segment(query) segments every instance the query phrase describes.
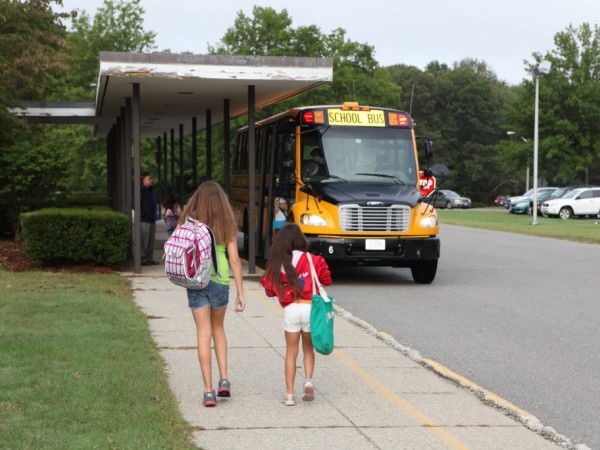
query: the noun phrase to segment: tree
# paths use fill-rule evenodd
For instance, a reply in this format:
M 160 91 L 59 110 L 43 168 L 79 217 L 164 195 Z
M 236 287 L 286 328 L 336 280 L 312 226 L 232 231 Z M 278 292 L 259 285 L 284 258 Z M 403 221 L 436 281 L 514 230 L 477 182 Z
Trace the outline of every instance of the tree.
M 52 83 L 58 71 L 66 67 L 66 62 L 61 53 L 64 46 L 64 30 L 60 21 L 65 15 L 52 13 L 51 3 L 61 4 L 60 0 L 30 0 L 26 1 L 0 1 L 0 142 L 5 143 L 13 137 L 12 131 L 18 122 L 8 110 L 18 105 L 19 101 L 26 99 L 34 100 L 40 98 Z
M 98 72 L 100 51 L 133 52 L 142 52 L 154 49 L 155 32 L 144 31 L 143 22 L 144 9 L 140 5 L 140 0 L 105 0 L 92 19 L 85 11 L 72 19 L 72 30 L 66 35 L 67 51 L 71 56 L 69 68 L 62 74 L 60 86 L 55 89 L 51 98 L 58 100 L 83 101 L 93 101 L 95 94 L 94 87 Z M 91 136 L 89 126 L 59 126 L 48 130 L 57 152 L 67 152 L 71 162 L 68 174 L 63 181 L 63 188 L 68 191 L 100 191 L 106 189 L 106 145 L 104 141 Z M 144 164 L 154 164 L 153 151 L 144 152 Z
M 600 182 L 600 175 L 594 175 L 593 168 L 600 168 L 600 28 L 585 23 L 577 28 L 570 26 L 564 31 L 557 33 L 554 38 L 555 48 L 544 55 L 535 52 L 533 62 L 527 63 L 530 68 L 535 67 L 541 60 L 546 59 L 552 63 L 551 72 L 540 79 L 539 136 L 539 174 L 554 184 L 566 184 Z M 508 111 L 508 122 L 511 128 L 519 131 L 525 136 L 533 136 L 534 106 L 534 81 L 525 81 L 515 97 L 511 100 Z M 523 148 L 524 152 L 531 151 L 531 147 Z
M 468 59 L 455 63 L 453 67 L 434 61 L 429 63 L 424 71 L 408 66 L 399 65 L 388 68 L 392 80 L 402 85 L 401 107 L 411 113 L 416 122 L 416 133 L 434 140 L 436 152 L 435 159 L 449 166 L 451 175 L 445 186 L 457 190 L 466 195 L 472 196 L 475 201 L 487 202 L 496 194 L 494 190 L 502 178 L 502 173 L 497 164 L 496 151 L 495 147 L 502 135 L 503 113 L 503 105 L 508 89 L 495 75 L 484 62 Z
M 0 1 L 0 202 L 12 225 L 18 239 L 18 219 L 20 212 L 34 207 L 49 196 L 57 187 L 64 166 L 62 161 L 45 145 L 43 130 L 38 127 L 29 127 L 26 122 L 13 116 L 9 111 L 24 100 L 39 100 L 55 85 L 58 74 L 67 67 L 64 49 L 64 28 L 61 22 L 67 15 L 54 13 L 51 7 L 53 3 L 60 5 L 61 0 Z
M 129 52 L 141 52 L 153 50 L 155 46 L 154 41 L 156 33 L 144 30 L 143 23 L 144 10 L 140 4 L 140 0 L 104 0 L 104 4 L 98 9 L 92 21 L 89 15 L 85 11 L 72 19 L 72 29 L 67 36 L 67 44 L 69 52 L 72 56 L 72 63 L 70 69 L 65 75 L 63 87 L 58 93 L 63 100 L 80 101 L 88 100 L 93 102 L 94 96 L 94 90 L 90 89 L 90 85 L 96 82 L 100 51 Z
M 294 99 L 263 110 L 260 114 L 265 117 L 277 111 L 301 104 L 333 104 L 351 101 L 378 106 L 396 106 L 400 90 L 389 78 L 387 71 L 380 69 L 374 57 L 374 49 L 371 45 L 350 41 L 346 36 L 346 31 L 339 28 L 325 35 L 314 25 L 292 28 L 292 18 L 284 8 L 280 13 L 271 8 L 254 6 L 253 17 L 247 17 L 242 11 L 238 12 L 233 26 L 228 29 L 219 43 L 215 46 L 209 46 L 209 53 L 215 54 L 274 56 L 329 57 L 334 61 L 333 83 L 304 94 Z

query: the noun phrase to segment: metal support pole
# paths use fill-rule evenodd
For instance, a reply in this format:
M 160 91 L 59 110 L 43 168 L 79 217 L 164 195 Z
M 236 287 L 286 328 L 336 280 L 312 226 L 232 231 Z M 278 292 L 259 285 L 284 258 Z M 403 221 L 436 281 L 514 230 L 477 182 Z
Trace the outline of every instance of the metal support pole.
M 116 125 L 113 129 L 113 132 L 111 138 L 111 149 L 113 161 L 114 168 L 113 175 L 113 184 L 114 200 L 113 211 L 120 211 L 121 193 L 120 179 L 121 171 L 119 154 L 120 132 L 120 121 L 117 117 Z
M 223 110 L 224 108 L 223 136 L 223 140 L 224 154 L 223 152 L 224 165 L 223 172 L 224 188 L 225 192 L 229 195 L 231 190 L 230 173 L 231 164 L 230 159 L 231 159 L 230 150 L 230 99 L 224 99 Z
M 140 178 L 141 174 L 140 134 L 140 87 L 139 83 L 133 83 L 133 89 L 132 106 L 131 110 L 132 114 L 132 129 L 134 162 L 133 167 L 134 210 L 135 220 L 134 223 L 134 273 L 141 273 L 141 182 Z
M 170 130 L 170 137 L 171 159 L 171 169 L 170 188 L 171 192 L 175 193 L 176 191 L 175 180 L 175 139 L 174 135 L 175 131 L 172 127 Z
M 198 185 L 197 172 L 198 174 L 197 167 L 197 149 L 198 151 L 197 144 L 197 117 L 192 117 L 192 192 L 195 191 Z
M 113 187 L 114 185 L 114 174 L 113 170 L 114 166 L 113 154 L 112 145 L 112 139 L 114 132 L 114 126 L 109 132 L 106 138 L 106 144 L 107 166 L 107 177 L 106 181 L 107 191 L 109 195 L 109 205 L 114 211 L 115 207 L 115 195 Z
M 207 108 L 206 113 L 206 163 L 205 161 L 206 169 L 206 180 L 212 180 L 212 123 L 211 110 Z
M 248 270 L 250 274 L 256 274 L 256 225 L 255 221 L 256 183 L 256 159 L 255 136 L 255 85 L 248 85 L 248 140 L 249 162 L 249 181 L 248 228 L 249 237 L 248 242 Z
M 170 190 L 169 186 L 168 175 L 168 152 L 167 148 L 168 146 L 167 141 L 168 141 L 166 132 L 163 132 L 163 175 L 165 188 L 165 192 Z
M 127 207 L 130 230 L 132 230 L 132 222 L 133 198 L 132 166 L 132 152 L 131 148 L 132 144 L 132 104 L 131 97 L 127 97 L 125 100 L 125 144 L 124 151 L 126 170 L 126 197 L 125 201 Z M 133 259 L 133 230 L 132 233 L 132 238 L 129 243 L 127 253 L 129 259 Z
M 179 198 L 183 200 L 185 187 L 184 172 L 184 129 L 183 124 L 179 124 Z
M 158 174 L 157 179 L 158 184 L 160 187 L 161 194 L 164 195 L 165 191 L 166 191 L 164 183 L 162 179 L 162 151 L 161 153 L 162 147 L 161 136 L 156 137 L 156 154 L 157 170 Z
M 130 217 L 131 205 L 128 201 L 128 192 L 129 180 L 131 176 L 130 172 L 128 172 L 126 144 L 127 145 L 126 133 L 127 125 L 127 111 L 125 107 L 121 108 L 120 121 L 120 161 L 122 169 L 121 172 L 121 211 Z

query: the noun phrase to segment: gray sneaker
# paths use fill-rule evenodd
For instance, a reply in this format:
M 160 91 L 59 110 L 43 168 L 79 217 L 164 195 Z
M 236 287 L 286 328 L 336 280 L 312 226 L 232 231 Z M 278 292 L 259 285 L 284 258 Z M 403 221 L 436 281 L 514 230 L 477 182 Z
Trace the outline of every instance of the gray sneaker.
M 231 393 L 230 388 L 231 388 L 230 383 L 228 379 L 221 379 L 218 384 L 218 388 L 217 395 L 219 397 L 230 397 Z
M 283 398 L 282 403 L 287 406 L 295 406 L 296 404 L 295 398 L 294 394 L 289 394 L 285 393 Z
M 306 380 L 306 381 L 303 386 L 303 396 L 302 400 L 305 401 L 313 401 L 314 399 L 314 387 L 311 381 L 312 380 Z
M 215 391 L 214 390 L 210 392 L 204 392 L 203 400 L 202 404 L 206 407 L 211 407 L 216 405 L 217 404 Z

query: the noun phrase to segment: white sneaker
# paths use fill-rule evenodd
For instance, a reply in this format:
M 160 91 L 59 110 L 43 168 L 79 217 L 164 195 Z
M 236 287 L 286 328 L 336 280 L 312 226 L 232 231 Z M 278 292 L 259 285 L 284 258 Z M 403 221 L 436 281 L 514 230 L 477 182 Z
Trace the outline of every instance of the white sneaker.
M 303 401 L 313 401 L 314 399 L 314 387 L 311 381 L 312 380 L 306 380 L 303 387 Z
M 295 406 L 296 404 L 294 394 L 289 394 L 285 393 L 283 398 L 282 403 L 287 406 Z

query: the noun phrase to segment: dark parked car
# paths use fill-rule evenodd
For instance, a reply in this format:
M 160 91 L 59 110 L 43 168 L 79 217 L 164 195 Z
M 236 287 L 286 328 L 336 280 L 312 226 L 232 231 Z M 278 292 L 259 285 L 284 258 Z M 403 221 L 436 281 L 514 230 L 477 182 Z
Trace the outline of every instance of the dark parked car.
M 509 211 L 511 203 L 515 203 L 519 201 L 523 200 L 527 198 L 532 198 L 534 193 L 534 189 L 531 189 L 519 196 L 507 197 L 505 200 L 505 206 Z M 554 192 L 559 188 L 555 187 L 538 187 L 537 192 L 538 196 L 543 192 Z
M 425 199 L 425 201 L 433 205 L 434 207 L 441 208 L 451 209 L 452 208 L 469 208 L 472 206 L 470 198 L 460 196 L 460 195 L 453 191 L 449 190 L 439 190 L 431 192 Z
M 505 196 L 498 196 L 494 201 L 494 206 L 504 206 L 507 197 Z
M 533 211 L 533 198 L 525 198 L 521 200 L 516 202 L 511 202 L 509 209 L 509 213 L 522 214 L 528 213 L 526 214 L 532 215 Z M 538 194 L 537 199 L 537 205 L 538 213 L 541 213 L 541 206 L 542 202 L 551 198 L 555 198 L 554 196 L 554 192 L 550 191 L 543 191 Z

